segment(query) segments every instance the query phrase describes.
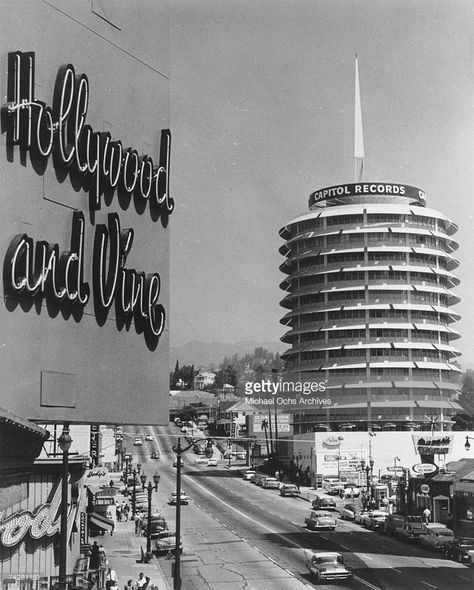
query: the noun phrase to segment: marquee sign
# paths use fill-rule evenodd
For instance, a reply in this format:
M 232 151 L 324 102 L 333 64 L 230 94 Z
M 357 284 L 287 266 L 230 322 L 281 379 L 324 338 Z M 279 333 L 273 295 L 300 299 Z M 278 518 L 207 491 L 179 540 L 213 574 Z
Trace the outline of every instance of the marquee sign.
M 440 455 L 445 455 L 450 452 L 453 440 L 451 436 L 443 436 L 430 438 L 417 435 L 412 435 L 413 442 L 415 447 L 415 451 L 421 456 Z
M 85 74 L 77 74 L 70 63 L 59 69 L 54 87 L 52 107 L 35 98 L 35 52 L 13 52 L 8 57 L 7 104 L 2 107 L 2 121 L 6 129 L 7 147 L 18 146 L 43 166 L 52 158 L 55 168 L 63 170 L 72 177 L 79 177 L 89 195 L 90 211 L 101 209 L 104 194 L 110 202 L 115 193 L 132 204 L 141 215 L 147 206 L 152 221 L 166 219 L 174 210 L 174 202 L 169 193 L 169 172 L 171 136 L 169 130 L 162 130 L 159 165 L 148 155 L 139 156 L 136 148 L 123 146 L 121 140 L 113 140 L 109 132 L 94 131 L 86 122 L 90 94 L 88 78 Z M 149 349 L 155 348 L 164 329 L 166 316 L 164 306 L 160 303 L 161 278 L 158 272 L 140 271 L 127 267 L 126 262 L 134 244 L 134 229 L 122 228 L 118 214 L 108 213 L 107 224 L 96 224 L 92 252 L 92 275 L 89 280 L 84 275 L 86 220 L 83 212 L 75 211 L 72 215 L 70 247 L 35 239 L 24 232 L 11 239 L 4 261 L 3 278 L 6 295 L 33 301 L 44 300 L 60 308 L 83 309 L 93 295 L 94 313 L 102 326 L 114 305 L 118 320 L 123 323 L 134 322 L 137 333 L 143 333 Z
M 424 206 L 426 198 L 425 192 L 416 187 L 406 185 L 390 183 L 373 182 L 369 183 L 357 183 L 333 186 L 321 189 L 312 193 L 309 198 L 309 209 L 321 202 L 333 199 L 341 199 L 353 197 L 372 196 L 376 195 L 389 197 L 394 196 L 401 197 L 405 197 Z

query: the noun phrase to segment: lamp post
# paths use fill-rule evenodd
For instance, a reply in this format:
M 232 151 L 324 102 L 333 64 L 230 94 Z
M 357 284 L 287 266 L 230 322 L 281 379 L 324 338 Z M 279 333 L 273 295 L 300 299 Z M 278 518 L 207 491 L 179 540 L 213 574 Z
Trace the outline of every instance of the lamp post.
M 137 472 L 140 477 L 141 472 L 142 464 L 138 462 L 137 465 Z
M 298 491 L 300 491 L 300 462 L 302 459 L 302 453 L 300 452 L 294 456 L 296 461 L 297 471 L 297 483 Z
M 229 439 L 227 443 L 228 449 L 228 468 L 232 467 L 231 466 L 231 458 L 232 454 L 231 453 L 232 447 L 232 443 L 230 439 Z
M 464 446 L 466 451 L 469 451 L 471 446 L 469 442 L 469 440 L 474 440 L 474 437 L 466 436 L 465 444 Z
M 397 461 L 401 461 L 401 459 L 397 456 L 395 457 L 394 458 L 394 464 L 395 470 L 396 472 L 397 462 Z
M 132 520 L 134 520 L 136 509 L 136 485 L 137 471 L 134 467 L 133 472 L 133 481 L 132 502 Z
M 177 445 L 172 447 L 172 449 L 176 454 L 177 461 L 176 494 L 176 522 L 175 545 L 175 558 L 173 570 L 173 590 L 181 590 L 180 554 L 181 546 L 181 460 L 182 462 L 181 455 L 194 446 L 197 442 L 207 441 L 207 445 L 205 453 L 207 457 L 212 456 L 212 440 L 208 438 L 196 440 L 191 444 L 186 447 L 181 447 L 181 440 L 179 436 L 177 440 Z M 155 483 L 158 484 L 154 476 Z
M 58 443 L 62 452 L 62 482 L 61 505 L 61 516 L 59 564 L 59 584 L 61 589 L 65 590 L 67 586 L 66 579 L 67 555 L 67 519 L 68 497 L 68 454 L 72 441 L 69 432 L 69 425 L 64 423 L 62 433 L 58 439 Z

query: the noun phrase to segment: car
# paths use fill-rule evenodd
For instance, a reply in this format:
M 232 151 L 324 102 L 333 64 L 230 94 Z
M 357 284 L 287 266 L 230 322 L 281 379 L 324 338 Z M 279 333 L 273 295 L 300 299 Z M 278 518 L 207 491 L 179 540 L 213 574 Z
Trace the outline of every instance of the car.
M 364 519 L 363 526 L 373 530 L 380 529 L 388 515 L 387 511 L 379 510 L 373 510 L 368 514 L 368 518 Z
M 461 563 L 465 563 L 474 564 L 474 538 L 468 537 L 457 537 L 452 540 L 452 542 L 445 546 L 444 551 L 446 556 Z
M 157 537 L 155 542 L 155 546 L 154 553 L 159 556 L 162 555 L 171 555 L 175 553 L 176 547 L 176 533 L 166 530 L 160 533 Z M 182 554 L 182 542 L 180 541 L 179 549 L 179 553 Z
M 328 512 L 322 511 L 311 511 L 305 519 L 305 523 L 307 528 L 311 530 L 317 530 L 322 529 L 335 530 L 337 523 L 332 514 Z
M 134 446 L 142 446 L 143 444 L 142 440 L 140 440 L 142 439 L 137 437 L 137 438 L 134 439 Z
M 236 457 L 237 459 L 242 460 L 246 460 L 246 456 L 247 457 L 245 450 L 244 452 L 237 452 Z
M 159 453 L 156 451 L 152 451 L 150 455 L 150 458 L 153 459 L 159 459 Z
M 403 524 L 403 526 L 396 531 L 397 536 L 404 540 L 409 542 L 418 540 L 420 535 L 426 530 L 424 523 L 420 522 L 408 521 Z
M 176 457 L 173 462 L 173 467 L 177 467 L 178 463 L 178 459 Z M 181 468 L 182 467 L 184 466 L 184 462 L 182 458 L 180 461 Z
M 207 464 L 208 460 L 206 457 L 202 456 L 197 456 L 194 461 L 195 463 L 200 464 Z
M 277 478 L 273 477 L 267 477 L 262 481 L 262 486 L 263 488 L 267 488 L 278 489 L 280 485 L 280 482 Z
M 344 484 L 339 480 L 335 478 L 328 478 L 323 481 L 323 490 L 328 494 L 332 494 L 337 495 L 344 490 Z
M 442 551 L 444 546 L 451 543 L 453 541 L 454 537 L 453 531 L 443 524 L 439 523 L 430 523 L 424 525 L 426 529 L 424 533 L 420 534 L 419 539 L 420 544 L 432 550 Z
M 256 474 L 256 471 L 254 470 L 249 470 L 251 469 L 244 471 L 244 480 L 250 481 L 251 477 Z
M 341 581 L 350 579 L 353 575 L 351 569 L 344 562 L 344 560 L 341 554 L 336 552 L 319 552 L 313 552 L 306 565 L 309 573 L 315 576 L 317 583 L 324 581 L 338 580 Z
M 317 496 L 313 499 L 312 504 L 312 508 L 316 510 L 318 509 L 329 510 L 336 510 L 336 503 L 333 499 L 319 496 Z
M 396 535 L 398 529 L 402 528 L 405 523 L 408 519 L 406 517 L 400 514 L 393 513 L 388 515 L 384 522 L 382 527 L 379 529 L 384 533 L 392 535 Z
M 283 496 L 289 496 L 294 497 L 299 495 L 299 492 L 297 486 L 293 484 L 281 484 L 280 487 L 280 495 Z
M 150 524 L 150 538 L 156 538 L 164 531 L 168 530 L 168 526 L 165 518 L 158 513 L 151 515 Z M 143 535 L 147 535 L 148 521 L 147 515 L 142 520 L 140 528 Z
M 345 486 L 344 487 L 341 494 L 340 492 L 341 497 L 346 498 L 358 498 L 360 495 L 361 491 L 359 486 L 355 483 L 347 483 L 347 482 L 343 484 Z
M 357 511 L 354 516 L 354 522 L 357 524 L 363 524 L 363 520 L 368 517 L 369 511 L 369 510 L 362 509 Z
M 151 434 L 147 434 L 145 437 L 145 441 L 153 441 L 153 436 Z
M 263 481 L 268 475 L 264 473 L 260 473 L 258 472 L 253 476 L 252 476 L 250 481 L 258 486 L 262 486 L 263 482 Z
M 357 509 L 354 505 L 350 504 L 347 504 L 343 506 L 344 507 L 340 510 L 341 518 L 341 519 L 348 520 L 354 520 L 355 515 L 357 511 Z
M 217 466 L 218 464 L 218 460 L 214 458 L 209 458 L 207 462 L 207 465 L 210 466 Z
M 185 505 L 189 504 L 190 499 L 186 492 L 182 491 L 181 491 L 180 496 L 180 504 Z M 177 503 L 177 494 L 176 492 L 172 492 L 169 497 L 169 499 L 168 503 L 171 505 L 176 505 Z

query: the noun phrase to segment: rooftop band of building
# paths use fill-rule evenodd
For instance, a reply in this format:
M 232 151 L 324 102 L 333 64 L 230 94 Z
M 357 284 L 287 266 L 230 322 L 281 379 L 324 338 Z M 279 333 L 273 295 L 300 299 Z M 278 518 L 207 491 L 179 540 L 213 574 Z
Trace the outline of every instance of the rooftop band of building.
M 279 269 L 287 276 L 280 285 L 287 293 L 280 305 L 288 310 L 280 322 L 289 328 L 281 339 L 291 347 L 284 353 L 288 380 L 326 381 L 327 392 L 333 403 L 327 408 L 302 412 L 295 417 L 295 432 L 306 432 L 318 424 L 340 429 L 350 421 L 349 428 L 415 428 L 426 421 L 426 415 L 435 415 L 448 430 L 453 415 L 461 408 L 455 401 L 459 390 L 460 370 L 455 360 L 462 354 L 452 343 L 460 337 L 453 326 L 460 317 L 450 308 L 460 300 L 452 290 L 460 283 L 453 272 L 459 264 L 452 254 L 459 246 L 452 238 L 457 230 L 456 224 L 443 214 L 425 206 L 425 193 L 418 188 L 398 184 L 377 182 L 342 185 L 317 191 L 309 197 L 310 212 L 294 219 L 281 229 L 280 234 L 286 243 L 279 249 L 285 260 Z

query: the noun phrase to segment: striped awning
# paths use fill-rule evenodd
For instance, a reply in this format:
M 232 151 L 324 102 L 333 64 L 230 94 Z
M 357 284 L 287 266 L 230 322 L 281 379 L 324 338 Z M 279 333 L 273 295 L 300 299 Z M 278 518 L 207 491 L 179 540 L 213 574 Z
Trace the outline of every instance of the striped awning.
M 102 515 L 95 512 L 89 514 L 89 524 L 102 530 L 108 531 L 112 531 L 114 527 L 113 521 Z

